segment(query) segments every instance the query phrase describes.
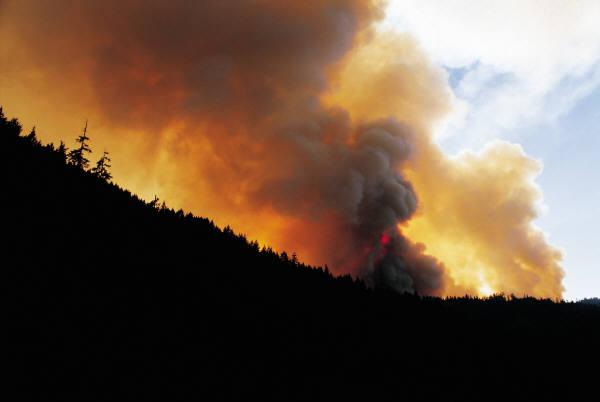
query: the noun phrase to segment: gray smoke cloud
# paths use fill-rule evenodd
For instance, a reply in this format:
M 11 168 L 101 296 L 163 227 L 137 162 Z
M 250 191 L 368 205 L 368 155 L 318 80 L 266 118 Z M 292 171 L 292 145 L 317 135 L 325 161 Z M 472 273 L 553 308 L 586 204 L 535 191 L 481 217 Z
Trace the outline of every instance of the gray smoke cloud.
M 393 119 L 376 121 L 354 128 L 350 126 L 347 116 L 337 114 L 332 122 L 330 114 L 319 122 L 312 120 L 313 124 L 274 131 L 281 144 L 274 148 L 284 150 L 285 159 L 279 162 L 282 175 L 273 180 L 265 181 L 252 198 L 273 203 L 278 211 L 318 222 L 326 220 L 344 240 L 326 253 L 336 266 L 361 275 L 369 285 L 387 287 L 402 292 L 417 292 L 435 295 L 443 286 L 444 267 L 434 258 L 423 254 L 423 247 L 413 244 L 398 231 L 398 225 L 408 220 L 417 209 L 417 196 L 412 186 L 401 174 L 401 167 L 410 159 L 414 134 L 409 127 Z M 336 130 L 329 130 L 332 125 Z

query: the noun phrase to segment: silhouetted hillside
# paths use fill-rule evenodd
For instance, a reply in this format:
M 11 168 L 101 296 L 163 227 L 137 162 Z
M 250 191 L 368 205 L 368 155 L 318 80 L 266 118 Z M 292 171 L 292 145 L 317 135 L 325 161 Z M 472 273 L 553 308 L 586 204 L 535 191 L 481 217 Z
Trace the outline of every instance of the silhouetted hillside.
M 135 400 L 160 397 L 165 400 L 381 400 L 422 400 L 435 398 L 447 401 L 564 398 L 593 388 L 599 356 L 600 308 L 592 304 L 497 297 L 481 300 L 467 297 L 444 300 L 397 294 L 381 289 L 371 291 L 349 277 L 334 278 L 327 270 L 305 266 L 294 258 L 263 249 L 229 229 L 220 230 L 211 221 L 142 200 L 112 183 L 98 170 L 83 171 L 84 139 L 75 151 L 38 143 L 35 134 L 22 135 L 19 123 L 0 114 L 0 171 L 3 238 L 0 257 L 7 290 L 8 366 L 21 395 L 37 394 L 45 400 L 57 395 L 87 399 Z
M 584 304 L 589 304 L 593 305 L 600 306 L 600 298 L 587 298 L 579 301 L 579 303 Z

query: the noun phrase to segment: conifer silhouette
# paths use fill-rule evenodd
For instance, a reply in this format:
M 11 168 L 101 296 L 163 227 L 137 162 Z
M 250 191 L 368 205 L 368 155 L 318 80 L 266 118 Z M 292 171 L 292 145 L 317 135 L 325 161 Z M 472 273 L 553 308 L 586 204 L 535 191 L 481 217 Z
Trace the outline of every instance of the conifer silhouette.
M 112 176 L 109 170 L 111 167 L 111 163 L 110 165 L 111 160 L 108 155 L 110 154 L 106 151 L 104 151 L 103 155 L 97 162 L 95 167 L 91 169 L 91 173 L 102 179 L 109 182 L 112 178 Z
M 67 148 L 62 140 L 61 139 L 59 147 L 57 148 L 57 152 L 60 157 L 62 161 L 66 161 L 67 157 L 68 148 Z
M 22 126 L 16 118 L 9 120 L 5 117 L 2 106 L 0 109 L 0 130 L 8 136 L 11 137 L 17 137 L 21 134 Z
M 155 195 L 152 201 L 148 202 L 148 205 L 155 209 L 160 209 L 159 202 L 159 198 Z
M 71 150 L 68 154 L 68 162 L 73 165 L 83 170 L 87 170 L 89 165 L 89 161 L 84 154 L 91 153 L 91 150 L 86 142 L 90 139 L 87 135 L 87 129 L 88 123 L 86 119 L 86 121 L 83 132 L 75 141 L 80 144 L 78 148 Z
M 36 136 L 36 130 L 34 125 L 30 132 L 25 138 L 33 144 L 40 144 L 40 143 Z

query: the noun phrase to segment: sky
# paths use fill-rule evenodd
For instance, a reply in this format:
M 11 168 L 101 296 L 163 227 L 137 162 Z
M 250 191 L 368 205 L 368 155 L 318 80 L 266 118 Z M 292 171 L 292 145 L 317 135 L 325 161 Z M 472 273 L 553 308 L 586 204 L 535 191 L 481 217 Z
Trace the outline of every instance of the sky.
M 543 192 L 544 200 L 539 206 L 540 214 L 535 223 L 545 232 L 551 244 L 563 252 L 565 299 L 576 299 L 600 295 L 600 180 L 600 23 L 600 1 L 460 1 L 403 0 L 392 3 L 381 27 L 412 35 L 430 59 L 447 72 L 447 81 L 453 92 L 453 107 L 447 118 L 436 126 L 436 141 L 447 154 L 459 154 L 467 150 L 478 150 L 492 140 L 503 140 L 521 145 L 527 155 L 541 162 L 544 168 L 535 181 Z

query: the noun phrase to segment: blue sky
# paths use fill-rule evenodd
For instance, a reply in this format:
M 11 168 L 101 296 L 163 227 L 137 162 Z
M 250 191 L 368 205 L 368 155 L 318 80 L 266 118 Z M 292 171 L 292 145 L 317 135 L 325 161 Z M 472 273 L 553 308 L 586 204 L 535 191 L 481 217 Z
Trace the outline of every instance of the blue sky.
M 521 145 L 528 156 L 540 160 L 545 168 L 536 181 L 545 197 L 536 224 L 548 235 L 550 243 L 564 252 L 566 299 L 600 296 L 600 23 L 600 2 L 595 0 L 499 1 L 483 0 L 476 2 L 457 0 L 404 0 L 392 2 L 383 26 L 414 37 L 431 61 L 445 71 L 453 96 L 453 108 L 446 120 L 436 128 L 436 140 L 446 153 L 453 154 L 467 149 L 478 150 L 492 140 L 503 140 Z
M 575 299 L 600 295 L 600 86 L 589 94 L 575 102 L 570 109 L 551 122 L 524 122 L 509 133 L 505 133 L 504 137 L 516 139 L 529 156 L 542 161 L 544 169 L 536 181 L 543 191 L 545 201 L 536 224 L 548 234 L 550 242 L 564 253 L 564 261 L 563 266 L 567 274 L 565 278 L 566 298 Z M 467 72 L 475 66 L 460 68 L 447 68 L 449 83 L 455 94 L 459 92 L 460 82 Z M 440 145 L 449 153 L 457 153 L 465 147 L 460 137 L 452 136 L 440 140 Z M 489 83 L 490 88 L 499 86 L 508 79 L 499 73 Z M 558 94 L 565 90 L 559 86 L 553 91 Z M 469 148 L 478 148 L 476 140 Z M 478 102 L 476 98 L 469 102 Z
M 570 112 L 558 120 L 556 124 L 537 127 L 524 137 L 522 144 L 529 154 L 544 161 L 544 169 L 538 180 L 544 192 L 545 204 L 549 207 L 537 222 L 549 234 L 551 242 L 561 248 L 564 253 L 564 267 L 567 273 L 565 280 L 566 298 L 580 298 L 593 295 L 600 296 L 600 89 L 596 89 L 593 93 L 578 102 Z

